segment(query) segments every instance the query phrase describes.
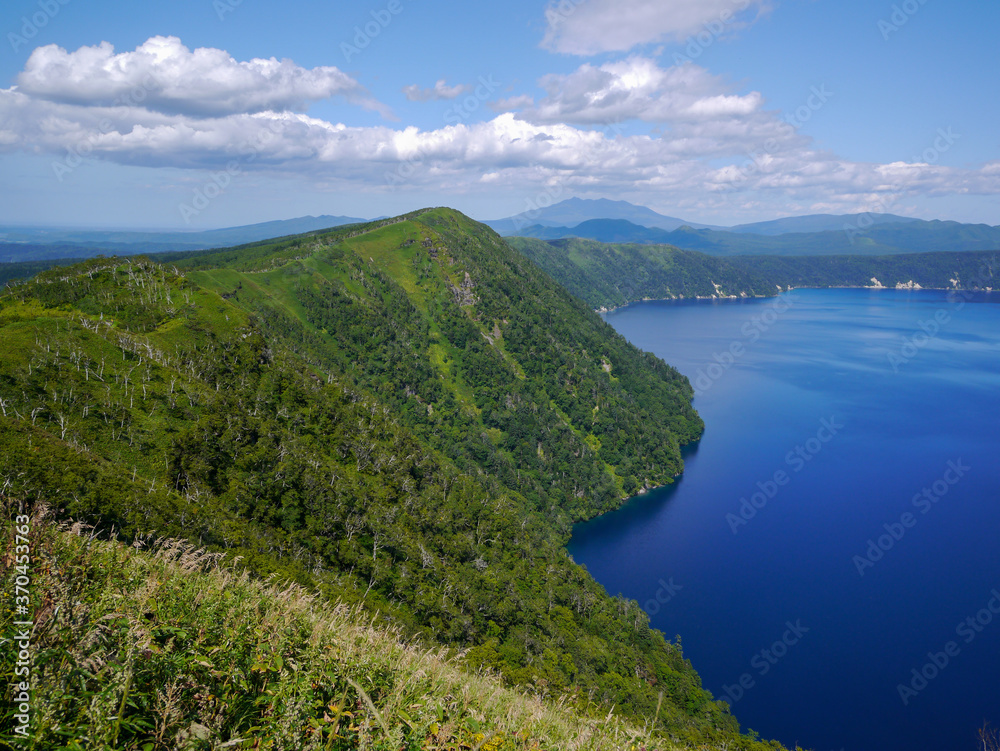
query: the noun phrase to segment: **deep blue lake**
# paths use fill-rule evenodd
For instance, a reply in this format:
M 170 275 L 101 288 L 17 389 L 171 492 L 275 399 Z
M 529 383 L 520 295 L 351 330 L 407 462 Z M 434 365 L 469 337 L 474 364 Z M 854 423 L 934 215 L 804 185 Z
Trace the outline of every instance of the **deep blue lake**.
M 605 319 L 637 347 L 653 352 L 688 376 L 698 391 L 694 404 L 707 425 L 702 441 L 686 450 L 686 471 L 675 485 L 634 498 L 620 510 L 576 527 L 568 549 L 609 591 L 643 603 L 655 628 L 682 639 L 683 649 L 714 696 L 728 700 L 742 726 L 784 743 L 822 751 L 950 751 L 973 750 L 983 721 L 1000 722 L 1000 304 L 927 290 L 798 290 L 778 300 L 646 302 L 606 314 Z

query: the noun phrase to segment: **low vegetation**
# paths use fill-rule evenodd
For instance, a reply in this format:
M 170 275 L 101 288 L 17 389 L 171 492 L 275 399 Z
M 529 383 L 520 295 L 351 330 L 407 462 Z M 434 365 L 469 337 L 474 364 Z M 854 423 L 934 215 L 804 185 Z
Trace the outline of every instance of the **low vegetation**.
M 364 609 L 326 602 L 298 585 L 263 582 L 182 540 L 161 539 L 147 547 L 138 538 L 131 547 L 101 539 L 81 525 L 57 527 L 40 508 L 31 517 L 34 673 L 30 740 L 15 735 L 12 701 L 1 705 L 0 744 L 23 749 L 204 749 L 227 748 L 282 749 L 550 749 L 557 750 L 669 748 L 644 729 L 631 726 L 613 712 L 592 718 L 502 684 L 497 676 L 465 671 L 462 653 L 406 643 L 400 632 L 376 623 Z M 9 626 L 16 569 L 13 559 L 16 504 L 2 498 L 2 613 Z M 6 684 L 14 680 L 14 649 L 0 649 L 0 674 Z

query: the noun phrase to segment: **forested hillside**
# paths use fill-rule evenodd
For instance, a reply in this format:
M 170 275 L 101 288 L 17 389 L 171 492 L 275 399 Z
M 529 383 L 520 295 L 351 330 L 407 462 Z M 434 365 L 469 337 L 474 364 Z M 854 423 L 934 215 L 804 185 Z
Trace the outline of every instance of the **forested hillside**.
M 635 602 L 609 597 L 563 550 L 572 522 L 606 511 L 642 487 L 667 483 L 682 469 L 679 446 L 698 437 L 703 424 L 690 406 L 691 386 L 676 370 L 631 345 L 488 229 L 453 211 L 438 208 L 383 222 L 180 259 L 171 267 L 146 260 L 97 259 L 44 273 L 0 296 L 0 483 L 6 496 L 52 505 L 59 517 L 81 519 L 129 539 L 138 534 L 179 537 L 226 555 L 257 574 L 275 574 L 347 603 L 359 604 L 422 639 L 464 649 L 467 668 L 495 668 L 509 681 L 588 713 L 617 712 L 683 744 L 732 742 L 742 749 L 764 746 L 741 735 L 724 704 L 713 701 L 677 645 L 666 641 Z
M 800 217 L 725 229 L 695 228 L 686 225 L 668 231 L 651 224 L 646 226 L 619 219 L 593 219 L 571 227 L 521 225 L 512 234 L 546 240 L 575 238 L 614 243 L 664 244 L 717 256 L 770 255 L 793 256 L 866 255 L 887 255 L 930 252 L 963 252 L 1000 249 L 1000 228 L 982 224 L 964 224 L 952 221 L 925 221 L 921 220 L 877 221 L 870 215 L 843 216 L 834 230 L 802 231 L 815 219 L 819 226 L 829 226 L 829 217 Z M 795 227 L 796 231 L 775 233 L 779 227 Z M 763 227 L 763 232 L 753 231 Z
M 736 256 L 723 258 L 665 245 L 603 243 L 575 238 L 547 241 L 529 238 L 507 238 L 507 242 L 539 265 L 570 292 L 595 308 L 612 307 L 643 299 L 726 296 L 768 296 L 790 287 L 874 287 L 873 278 L 886 288 L 913 283 L 928 288 L 986 289 L 998 287 L 994 277 L 1000 277 L 1000 251 L 918 253 L 886 256 Z

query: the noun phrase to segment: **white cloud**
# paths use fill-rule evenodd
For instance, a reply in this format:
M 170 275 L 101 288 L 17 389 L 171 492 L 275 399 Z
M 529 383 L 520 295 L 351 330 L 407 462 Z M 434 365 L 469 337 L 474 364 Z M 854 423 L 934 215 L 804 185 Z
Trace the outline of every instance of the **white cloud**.
M 597 66 L 585 64 L 569 74 L 544 76 L 540 82 L 547 95 L 536 103 L 530 100 L 517 116 L 535 123 L 571 123 L 584 126 L 604 126 L 636 121 L 657 125 L 668 149 L 677 155 L 705 158 L 740 156 L 774 141 L 783 149 L 801 147 L 805 141 L 791 125 L 764 108 L 764 100 L 760 92 L 738 93 L 722 78 L 693 63 L 663 68 L 650 58 L 634 57 Z
M 748 24 L 771 7 L 770 0 L 553 0 L 545 11 L 547 26 L 542 46 L 553 51 L 579 55 L 590 55 L 613 51 L 627 51 L 638 45 L 666 41 L 680 41 L 691 35 L 706 31 L 716 38 Z
M 260 59 L 238 62 L 223 50 L 211 48 L 188 49 L 177 37 L 155 36 L 133 51 L 116 54 L 108 42 L 70 52 L 53 44 L 35 49 L 17 79 L 18 89 L 31 97 L 61 103 L 93 106 L 134 105 L 164 114 L 209 117 L 274 110 L 303 111 L 309 103 L 341 95 L 363 106 L 378 109 L 379 105 L 368 98 L 359 82 L 335 67 L 302 68 L 290 60 Z
M 305 70 L 288 61 L 256 65 L 240 63 L 215 50 L 206 55 L 220 72 L 177 42 L 157 46 L 160 58 L 147 51 L 118 57 L 105 45 L 68 54 L 51 47 L 33 55 L 16 87 L 0 90 L 0 150 L 52 155 L 53 170 L 83 156 L 123 165 L 218 170 L 235 161 L 243 173 L 303 176 L 319 189 L 374 193 L 395 190 L 438 195 L 491 190 L 536 195 L 559 188 L 563 195 L 613 195 L 694 217 L 737 210 L 789 214 L 819 206 L 861 211 L 885 197 L 1000 193 L 1000 163 L 994 161 L 977 170 L 922 163 L 875 164 L 851 162 L 819 149 L 776 112 L 765 110 L 761 94 L 736 92 L 726 81 L 691 63 L 666 69 L 639 56 L 543 79 L 544 97 L 515 96 L 490 105 L 505 112 L 482 122 L 468 121 L 434 129 L 347 125 L 309 116 L 298 108 L 322 94 L 362 95 L 355 80 L 324 68 Z M 158 84 L 153 94 L 124 106 L 114 100 L 147 77 Z M 595 128 L 625 122 L 631 127 Z
M 488 104 L 491 109 L 496 112 L 506 112 L 515 111 L 533 108 L 534 104 L 534 99 L 529 95 L 517 95 L 507 98 L 503 98 Z
M 760 112 L 764 98 L 757 92 L 737 96 L 724 81 L 698 65 L 688 64 L 662 68 L 651 58 L 632 57 L 625 60 L 606 63 L 600 66 L 584 65 L 568 75 L 550 74 L 539 81 L 548 94 L 537 106 L 527 108 L 522 116 L 537 122 L 570 122 L 586 124 L 603 124 L 633 119 L 655 122 L 692 121 L 730 117 L 745 117 Z
M 439 79 L 432 88 L 422 88 L 416 84 L 412 84 L 404 87 L 403 91 L 409 101 L 451 100 L 469 91 L 473 88 L 467 85 L 463 85 L 447 86 L 445 79 Z

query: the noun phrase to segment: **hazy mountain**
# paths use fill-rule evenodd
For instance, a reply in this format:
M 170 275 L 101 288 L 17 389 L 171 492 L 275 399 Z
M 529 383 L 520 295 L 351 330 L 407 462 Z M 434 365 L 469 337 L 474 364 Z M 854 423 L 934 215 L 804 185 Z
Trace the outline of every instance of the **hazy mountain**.
M 849 214 L 841 215 L 821 214 L 786 217 L 768 221 L 736 225 L 724 229 L 729 232 L 768 235 L 831 231 L 843 231 L 846 227 L 863 228 L 877 225 L 916 222 L 917 219 L 889 214 L 870 214 Z
M 706 228 L 711 226 L 693 223 L 679 218 L 663 215 L 648 208 L 623 201 L 617 201 L 606 199 L 589 199 L 571 198 L 549 206 L 502 219 L 490 220 L 482 222 L 505 236 L 523 234 L 524 228 L 533 225 L 574 227 L 586 221 L 598 219 L 609 219 L 626 220 L 640 226 L 670 230 L 686 225 L 698 228 Z
M 0 262 L 16 262 L 33 261 L 51 258 L 84 258 L 99 255 L 123 255 L 161 252 L 173 250 L 196 250 L 236 245 L 367 221 L 356 217 L 322 215 L 302 217 L 213 230 L 185 232 L 179 231 L 161 231 L 103 230 L 0 226 Z
M 817 214 L 785 217 L 772 220 L 735 225 L 730 227 L 702 224 L 660 214 L 646 207 L 623 201 L 571 198 L 548 207 L 526 212 L 515 216 L 483 222 L 503 235 L 543 237 L 536 227 L 575 229 L 582 224 L 598 220 L 623 220 L 646 228 L 673 231 L 685 226 L 695 229 L 708 229 L 743 234 L 774 236 L 795 233 L 839 232 L 848 227 L 864 229 L 882 225 L 914 223 L 922 220 L 891 214 Z M 591 237 L 595 230 L 591 227 L 583 232 L 574 232 L 572 236 Z M 613 229 L 613 225 L 607 225 L 600 230 L 605 238 Z M 646 241 L 641 234 L 634 234 L 634 241 Z M 625 240 L 620 227 L 618 240 Z
M 623 219 L 591 219 L 572 227 L 535 225 L 524 228 L 518 236 L 550 240 L 571 237 L 586 238 L 606 242 L 668 243 L 673 233 L 665 229 L 645 227 Z

